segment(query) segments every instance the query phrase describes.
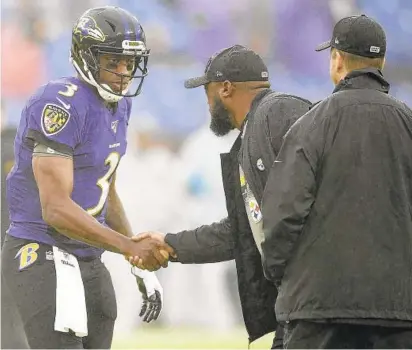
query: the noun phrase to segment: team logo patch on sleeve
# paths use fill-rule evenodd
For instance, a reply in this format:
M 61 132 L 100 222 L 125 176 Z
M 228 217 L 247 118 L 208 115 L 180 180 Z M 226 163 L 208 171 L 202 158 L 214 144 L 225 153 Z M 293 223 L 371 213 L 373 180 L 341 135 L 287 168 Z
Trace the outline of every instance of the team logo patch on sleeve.
M 67 124 L 70 118 L 70 113 L 61 107 L 53 104 L 47 104 L 44 108 L 42 114 L 42 128 L 43 132 L 47 135 L 52 135 L 56 134 L 62 130 Z

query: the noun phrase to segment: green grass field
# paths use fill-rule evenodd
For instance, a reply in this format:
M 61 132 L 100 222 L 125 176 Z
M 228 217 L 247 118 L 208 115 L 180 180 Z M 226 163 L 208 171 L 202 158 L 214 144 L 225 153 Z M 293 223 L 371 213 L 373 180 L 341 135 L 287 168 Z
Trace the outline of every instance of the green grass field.
M 206 329 L 192 328 L 161 328 L 145 327 L 143 326 L 135 333 L 127 337 L 115 337 L 112 349 L 247 349 L 248 345 L 248 338 L 245 329 L 237 329 L 224 332 L 214 331 Z M 256 341 L 251 345 L 251 349 L 270 349 L 273 339 L 273 334 L 269 334 L 264 337 Z

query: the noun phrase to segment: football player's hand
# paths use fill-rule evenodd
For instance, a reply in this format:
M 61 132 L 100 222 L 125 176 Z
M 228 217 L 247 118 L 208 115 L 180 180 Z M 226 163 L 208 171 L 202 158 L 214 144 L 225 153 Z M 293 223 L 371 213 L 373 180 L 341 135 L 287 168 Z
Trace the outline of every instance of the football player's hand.
M 143 317 L 143 321 L 149 323 L 153 320 L 157 320 L 162 308 L 163 302 L 163 289 L 161 285 L 154 272 L 144 271 L 146 270 L 141 270 L 136 267 L 132 267 L 132 272 L 135 276 L 140 293 L 142 294 L 143 302 L 141 310 L 139 316 Z
M 144 232 L 132 237 L 133 241 L 137 242 L 148 239 L 153 242 L 157 242 L 158 245 L 157 256 L 161 255 L 165 260 L 161 267 L 166 267 L 170 256 L 176 257 L 176 255 L 172 247 L 171 247 L 165 243 L 164 238 L 165 235 L 159 232 Z M 128 259 L 131 264 L 141 269 L 145 270 L 154 271 L 154 270 L 150 264 L 139 256 L 128 257 Z
M 162 267 L 167 267 L 169 255 L 168 250 L 169 252 L 171 248 L 164 243 L 158 240 L 151 238 L 150 235 L 141 235 L 130 239 L 130 245 L 128 248 L 128 252 L 125 256 L 130 263 L 135 266 L 142 267 L 150 271 L 155 271 Z

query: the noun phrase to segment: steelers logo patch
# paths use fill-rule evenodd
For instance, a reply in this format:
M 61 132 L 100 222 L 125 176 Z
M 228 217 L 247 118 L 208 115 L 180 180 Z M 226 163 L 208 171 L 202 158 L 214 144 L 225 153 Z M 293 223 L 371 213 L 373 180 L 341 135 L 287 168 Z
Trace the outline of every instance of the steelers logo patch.
M 47 135 L 52 135 L 56 134 L 62 130 L 67 124 L 70 118 L 70 113 L 64 109 L 56 105 L 52 104 L 48 104 L 43 108 L 42 119 L 42 128 L 43 132 Z
M 261 221 L 262 219 L 262 214 L 259 206 L 256 200 L 255 199 L 251 199 L 249 202 L 249 208 L 251 216 L 254 222 L 257 223 Z

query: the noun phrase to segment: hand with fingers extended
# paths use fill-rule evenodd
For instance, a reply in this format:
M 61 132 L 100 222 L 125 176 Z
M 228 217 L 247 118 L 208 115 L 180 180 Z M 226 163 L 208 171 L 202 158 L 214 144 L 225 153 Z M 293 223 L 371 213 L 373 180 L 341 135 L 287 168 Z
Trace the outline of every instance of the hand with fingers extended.
M 133 242 L 142 246 L 141 253 L 133 254 L 129 254 L 125 257 L 131 264 L 141 269 L 151 271 L 155 271 L 162 267 L 167 267 L 170 256 L 176 257 L 174 250 L 164 242 L 164 234 L 157 232 L 143 232 L 131 238 Z
M 158 317 L 162 309 L 163 303 L 163 289 L 161 285 L 154 272 L 145 271 L 137 268 L 138 267 L 132 267 L 132 273 L 136 278 L 137 283 L 140 293 L 142 294 L 143 302 L 141 310 L 139 316 L 143 317 L 143 321 L 149 323 L 153 320 L 154 322 Z

